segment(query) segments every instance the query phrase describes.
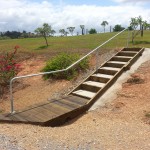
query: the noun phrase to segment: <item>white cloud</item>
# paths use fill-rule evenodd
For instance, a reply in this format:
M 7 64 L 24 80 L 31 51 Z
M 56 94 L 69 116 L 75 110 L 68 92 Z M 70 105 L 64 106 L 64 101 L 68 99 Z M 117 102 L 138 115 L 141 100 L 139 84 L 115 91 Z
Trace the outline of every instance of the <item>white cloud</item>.
M 52 5 L 50 2 L 46 1 L 39 3 L 34 2 L 30 2 L 26 0 L 1 0 L 0 11 L 0 31 L 13 30 L 21 30 L 34 31 L 34 29 L 40 26 L 45 22 L 51 24 L 54 29 L 58 31 L 61 28 L 66 28 L 69 26 L 75 26 L 77 30 L 81 31 L 80 30 L 79 25 L 83 24 L 88 28 L 96 28 L 100 31 L 102 31 L 101 22 L 106 19 L 109 23 L 109 25 L 121 24 L 126 27 L 129 23 L 131 17 L 135 17 L 141 15 L 144 19 L 149 21 L 150 11 L 149 9 L 146 9 L 141 6 L 127 6 L 129 5 L 121 6 L 109 6 L 109 7 L 82 5 L 80 6 L 68 5 L 61 7 Z
M 148 0 L 113 0 L 113 1 L 121 3 L 126 3 L 139 4 L 144 4 L 150 1 Z

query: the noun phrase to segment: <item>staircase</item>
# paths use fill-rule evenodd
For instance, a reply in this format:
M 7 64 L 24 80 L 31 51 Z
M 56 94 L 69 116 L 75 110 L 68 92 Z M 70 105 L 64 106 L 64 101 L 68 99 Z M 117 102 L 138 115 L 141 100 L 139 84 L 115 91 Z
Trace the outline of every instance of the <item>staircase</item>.
M 89 100 L 87 103 L 87 105 L 91 106 L 97 99 L 98 98 L 113 84 L 122 73 L 124 71 L 130 69 L 130 67 L 137 59 L 142 53 L 145 50 L 142 48 L 124 48 L 115 55 L 109 60 L 104 63 L 93 73 L 78 86 L 72 91 L 68 94 L 68 97 L 75 95 L 75 96 L 85 98 Z
M 29 107 L 24 110 L 18 111 L 17 111 L 13 114 L 1 114 L 0 117 L 0 122 L 20 123 L 24 123 L 40 125 L 47 126 L 57 126 L 64 123 L 65 122 L 80 115 L 89 109 L 102 94 L 113 85 L 113 84 L 124 71 L 130 69 L 130 67 L 138 58 L 142 53 L 144 50 L 144 48 L 124 48 L 115 55 L 109 60 L 104 63 L 95 71 L 87 78 L 66 96 L 61 98 L 62 99 L 52 99 L 46 102 Z

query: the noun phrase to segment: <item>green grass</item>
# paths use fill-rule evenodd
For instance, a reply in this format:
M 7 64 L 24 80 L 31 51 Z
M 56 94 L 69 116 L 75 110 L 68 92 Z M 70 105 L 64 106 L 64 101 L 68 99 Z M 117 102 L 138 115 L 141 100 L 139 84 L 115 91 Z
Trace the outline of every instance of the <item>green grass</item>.
M 113 33 L 104 33 L 89 35 L 80 36 L 64 37 L 48 37 L 48 41 L 49 45 L 48 47 L 45 46 L 45 42 L 44 38 L 36 38 L 18 39 L 14 39 L 0 40 L 0 52 L 5 51 L 9 51 L 13 49 L 15 45 L 19 45 L 20 47 L 19 52 L 28 53 L 44 54 L 48 54 L 62 52 L 73 52 L 86 53 L 95 48 L 116 34 L 117 33 L 111 32 Z M 128 32 L 124 32 L 124 33 L 120 35 L 104 46 L 100 49 L 112 49 L 118 47 L 125 47 L 127 42 Z M 138 35 L 135 39 L 134 45 L 130 42 L 129 44 L 130 47 L 150 47 L 150 30 L 148 31 L 144 31 L 144 37 L 140 37 L 140 35 Z M 131 41 L 131 37 L 130 35 L 130 40 Z

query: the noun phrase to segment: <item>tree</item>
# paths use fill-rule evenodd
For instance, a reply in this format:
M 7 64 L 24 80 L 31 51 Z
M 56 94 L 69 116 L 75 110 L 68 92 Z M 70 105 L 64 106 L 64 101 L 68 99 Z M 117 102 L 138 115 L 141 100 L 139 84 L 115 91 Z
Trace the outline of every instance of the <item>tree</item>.
M 144 23 L 143 24 L 144 30 L 147 30 L 149 27 L 149 25 L 146 20 L 142 22 Z
M 84 31 L 85 25 L 80 25 L 80 27 L 82 31 L 82 35 L 84 35 Z
M 72 36 L 73 36 L 73 34 L 75 27 L 70 27 L 66 28 L 68 29 Z
M 97 33 L 96 29 L 92 28 L 89 30 L 89 34 L 96 34 Z
M 141 16 L 140 16 L 136 18 L 137 20 L 138 25 L 140 25 L 140 30 L 142 30 L 142 27 L 143 21 Z
M 53 35 L 57 32 L 55 30 L 51 30 L 50 34 L 52 35 L 50 36 L 55 36 Z
M 116 24 L 118 25 L 115 25 L 115 27 L 113 29 L 114 32 L 116 32 L 124 30 L 125 28 L 120 25 Z
M 43 36 L 46 42 L 47 47 L 48 45 L 47 36 L 50 34 L 52 29 L 50 25 L 47 24 L 49 23 L 44 23 L 42 27 L 37 28 L 35 31 L 35 33 L 39 34 Z
M 65 36 L 67 36 L 69 34 L 66 30 L 65 32 Z
M 139 33 L 141 33 L 141 37 L 143 37 L 143 27 L 144 29 L 146 25 L 147 27 L 146 21 L 145 23 L 140 15 L 139 17 L 131 18 L 130 25 L 133 29 L 132 36 L 132 44 L 134 39 Z M 138 26 L 140 26 L 140 30 L 136 32 L 136 30 Z
M 131 18 L 130 25 L 133 29 L 133 30 L 137 30 L 136 29 L 138 26 L 138 22 L 136 18 Z
M 60 29 L 59 31 L 61 34 L 61 36 L 65 36 L 66 31 L 64 30 L 66 29 Z
M 129 30 L 131 31 L 134 30 L 132 26 L 129 26 L 128 29 Z
M 104 30 L 104 34 L 105 32 L 105 28 L 107 24 L 108 26 L 108 22 L 107 21 L 103 21 L 101 24 L 102 27 L 103 25 Z

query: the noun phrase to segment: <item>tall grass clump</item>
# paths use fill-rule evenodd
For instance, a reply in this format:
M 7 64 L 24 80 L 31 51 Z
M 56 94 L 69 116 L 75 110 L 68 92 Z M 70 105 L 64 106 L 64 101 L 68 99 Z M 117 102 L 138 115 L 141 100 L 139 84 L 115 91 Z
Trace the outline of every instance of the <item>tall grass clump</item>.
M 74 54 L 62 53 L 57 56 L 47 61 L 46 65 L 42 70 L 43 72 L 47 72 L 59 70 L 65 69 L 69 66 L 75 62 L 80 59 L 80 55 L 78 54 Z M 86 58 L 83 60 L 75 66 L 64 72 L 57 73 L 44 75 L 44 79 L 54 78 L 55 79 L 67 79 L 67 80 L 71 79 L 77 75 L 80 71 L 82 71 L 86 70 L 89 66 L 89 62 L 88 58 Z

